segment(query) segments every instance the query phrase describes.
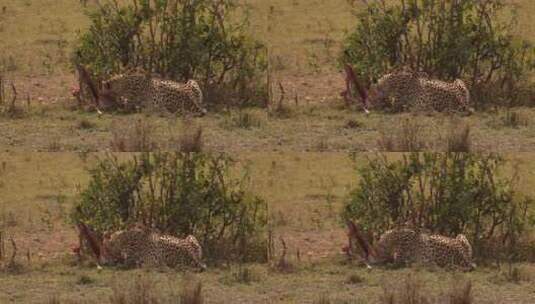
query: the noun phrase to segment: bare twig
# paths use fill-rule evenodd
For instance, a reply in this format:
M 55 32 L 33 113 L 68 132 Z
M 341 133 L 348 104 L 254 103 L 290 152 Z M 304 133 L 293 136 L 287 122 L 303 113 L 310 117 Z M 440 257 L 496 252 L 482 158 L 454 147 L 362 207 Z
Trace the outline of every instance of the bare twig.
M 281 256 L 277 265 L 279 269 L 284 270 L 288 268 L 288 263 L 286 259 L 287 249 L 287 247 L 284 239 L 282 238 L 284 237 L 280 237 L 279 239 L 281 243 L 282 247 L 282 251 Z
M 3 260 L 4 256 L 5 250 L 4 242 L 3 231 L 0 231 L 0 261 Z
M 12 255 L 9 264 L 10 266 L 14 266 L 15 264 L 15 260 L 17 252 L 17 247 L 15 242 L 13 238 L 11 237 L 10 236 L 10 241 L 12 245 L 13 249 Z
M 268 242 L 267 247 L 268 259 L 271 263 L 272 259 L 273 261 L 274 251 L 273 232 L 271 228 L 268 231 Z
M 2 75 L 0 75 L 0 104 L 3 104 L 4 100 L 4 83 Z
M 266 52 L 268 52 L 267 57 L 268 55 L 268 67 L 266 73 L 267 80 L 266 78 L 267 84 L 267 98 L 266 102 L 265 107 L 268 108 L 270 107 L 273 96 L 272 87 L 271 74 L 271 70 L 269 62 L 269 51 Z
M 13 91 L 13 95 L 10 108 L 10 111 L 14 111 L 15 109 L 15 104 L 17 97 L 17 91 L 15 86 L 14 83 L 11 83 L 12 91 Z
M 285 91 L 283 86 L 281 82 L 279 80 L 279 86 L 281 94 L 280 97 L 278 104 L 278 110 L 282 110 L 284 98 L 285 98 Z

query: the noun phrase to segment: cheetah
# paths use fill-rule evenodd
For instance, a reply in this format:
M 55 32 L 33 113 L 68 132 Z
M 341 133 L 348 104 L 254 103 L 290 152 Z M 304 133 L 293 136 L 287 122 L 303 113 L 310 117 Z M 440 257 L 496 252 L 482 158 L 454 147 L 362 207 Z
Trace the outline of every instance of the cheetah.
M 441 267 L 447 267 L 458 268 L 464 271 L 472 271 L 476 266 L 472 261 L 472 248 L 469 242 L 465 236 L 461 234 L 454 238 L 433 234 L 410 228 L 397 228 L 387 231 L 381 235 L 376 245 L 371 248 L 363 237 L 357 225 L 349 220 L 348 225 L 349 245 L 346 250 L 351 255 L 356 249 L 353 244 L 356 241 L 361 250 L 365 264 L 370 268 L 374 264 L 380 264 L 391 263 L 399 265 L 421 264 L 426 265 L 435 265 Z
M 406 110 L 416 110 L 446 112 L 474 112 L 469 106 L 470 100 L 470 94 L 466 85 L 462 80 L 458 79 L 452 82 L 447 82 L 440 80 L 429 78 L 424 72 L 415 72 L 405 69 L 387 74 L 380 78 L 370 91 L 370 98 L 369 103 L 375 106 L 391 109 L 396 112 Z
M 340 94 L 345 99 L 348 104 L 354 101 L 352 95 L 352 91 L 356 90 L 359 95 L 362 106 L 366 114 L 369 114 L 369 107 L 388 109 L 393 112 L 398 112 L 408 110 L 422 110 L 426 111 L 433 110 L 441 112 L 464 112 L 471 114 L 475 111 L 469 106 L 470 102 L 470 94 L 466 85 L 462 80 L 458 79 L 452 82 L 447 82 L 435 79 L 431 79 L 425 72 L 416 72 L 404 67 L 393 71 L 383 76 L 374 84 L 372 84 L 369 90 L 361 83 L 350 65 L 345 65 L 346 80 L 346 90 Z
M 122 265 L 128 267 L 159 267 L 166 266 L 172 268 L 183 269 L 190 267 L 205 271 L 206 266 L 202 261 L 202 249 L 197 239 L 192 234 L 183 239 L 157 232 L 141 226 L 135 226 L 124 230 L 120 230 L 113 233 L 105 233 L 103 237 L 97 240 L 94 235 L 90 235 L 86 233 L 87 226 L 79 224 L 80 231 L 92 245 L 90 244 L 95 254 L 100 265 Z
M 169 80 L 165 80 L 157 78 L 138 72 L 131 72 L 123 74 L 118 74 L 103 82 L 99 98 L 102 103 L 116 105 L 130 110 L 144 108 L 153 108 L 162 110 L 166 110 L 172 113 L 195 113 L 201 115 L 205 115 L 207 111 L 203 104 L 203 93 L 198 83 L 194 80 L 189 80 L 184 84 Z

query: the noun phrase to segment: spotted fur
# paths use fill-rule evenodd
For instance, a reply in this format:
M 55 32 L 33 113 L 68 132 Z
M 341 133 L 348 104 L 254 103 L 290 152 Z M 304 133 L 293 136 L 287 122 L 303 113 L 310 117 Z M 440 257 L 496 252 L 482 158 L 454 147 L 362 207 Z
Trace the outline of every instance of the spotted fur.
M 101 263 L 106 264 L 119 264 L 134 267 L 158 267 L 165 266 L 173 268 L 178 268 L 191 267 L 205 269 L 206 267 L 202 262 L 202 249 L 199 243 L 195 237 L 190 235 L 183 239 L 168 235 L 164 235 L 157 232 L 146 229 L 136 227 L 125 230 L 121 230 L 104 237 L 101 253 Z
M 424 73 L 405 70 L 400 70 L 385 75 L 379 79 L 377 83 L 372 87 L 372 91 L 370 103 L 374 106 L 390 109 L 394 111 L 413 110 L 422 110 L 426 111 L 433 110 L 441 112 L 457 112 L 472 111 L 469 106 L 470 102 L 470 96 L 468 88 L 462 80 L 458 79 L 453 82 L 447 82 L 430 78 Z
M 115 75 L 102 84 L 101 100 L 106 100 L 127 109 L 140 108 L 153 108 L 168 111 L 172 113 L 195 113 L 204 115 L 207 111 L 203 105 L 203 94 L 201 88 L 195 80 L 189 80 L 184 84 L 169 80 L 164 80 L 148 76 L 142 73 L 137 72 Z
M 351 239 L 358 239 L 365 254 L 364 257 L 365 261 L 370 264 L 380 264 L 391 263 L 399 265 L 421 264 L 426 265 L 436 265 L 442 267 L 448 267 L 459 268 L 466 271 L 474 269 L 475 265 L 472 261 L 472 248 L 469 242 L 465 236 L 460 233 L 456 238 L 452 238 L 440 235 L 425 233 L 417 229 L 405 228 L 398 228 L 390 230 L 382 234 L 376 245 L 370 248 L 355 224 L 350 223 L 350 247 L 352 243 Z

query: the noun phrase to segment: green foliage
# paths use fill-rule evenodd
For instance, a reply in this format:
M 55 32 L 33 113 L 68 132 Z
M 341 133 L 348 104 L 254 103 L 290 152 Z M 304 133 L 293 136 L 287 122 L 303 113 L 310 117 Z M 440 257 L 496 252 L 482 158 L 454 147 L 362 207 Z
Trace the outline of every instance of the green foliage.
M 208 103 L 221 102 L 224 97 L 228 102 L 252 103 L 265 96 L 262 73 L 266 70 L 265 46 L 247 34 L 248 23 L 245 11 L 239 10 L 235 0 L 212 1 L 206 0 L 130 0 L 119 3 L 114 0 L 107 0 L 94 11 L 88 11 L 91 24 L 87 32 L 82 34 L 75 52 L 74 61 L 88 66 L 99 79 L 130 68 L 138 68 L 158 74 L 166 78 L 184 82 L 190 79 L 197 79 L 203 88 Z M 237 19 L 241 22 L 229 21 L 236 14 L 244 14 Z
M 124 228 L 133 223 L 140 222 L 148 226 L 158 228 L 161 232 L 183 237 L 189 234 L 195 235 L 203 245 L 203 251 L 209 260 L 223 259 L 249 261 L 265 260 L 265 238 L 262 233 L 266 224 L 267 205 L 265 201 L 249 193 L 244 187 L 245 178 L 241 179 L 231 178 L 229 172 L 232 162 L 227 156 L 191 153 L 144 153 L 126 161 L 120 161 L 114 156 L 109 156 L 103 159 L 90 171 L 91 179 L 88 186 L 83 190 L 72 214 L 72 219 L 89 224 L 98 232 L 113 231 Z
M 528 80 L 535 67 L 535 49 L 528 42 L 515 37 L 512 33 L 515 26 L 514 22 L 505 22 L 507 16 L 514 20 L 514 12 L 511 5 L 503 0 L 491 0 L 487 1 L 469 0 L 452 1 L 442 0 L 437 1 L 419 0 L 398 0 L 396 1 L 368 1 L 367 7 L 356 12 L 358 24 L 354 30 L 346 39 L 340 61 L 351 64 L 360 77 L 369 83 L 374 82 L 385 73 L 395 67 L 408 66 L 415 70 L 424 71 L 433 77 L 446 80 L 463 79 L 471 85 L 472 99 L 480 105 L 487 103 L 518 104 L 530 92 Z
M 377 235 L 382 233 L 396 225 L 409 223 L 418 227 L 424 227 L 435 233 L 452 236 L 462 233 L 468 236 L 477 251 L 493 242 L 499 241 L 503 248 L 513 248 L 531 219 L 527 209 L 532 205 L 532 198 L 523 197 L 516 193 L 513 186 L 517 182 L 516 177 L 509 179 L 500 177 L 499 173 L 505 162 L 501 157 L 493 154 L 447 153 L 411 153 L 403 155 L 400 160 L 388 160 L 384 154 L 369 160 L 359 171 L 360 179 L 358 187 L 352 191 L 343 211 L 343 218 L 356 220 L 364 227 Z

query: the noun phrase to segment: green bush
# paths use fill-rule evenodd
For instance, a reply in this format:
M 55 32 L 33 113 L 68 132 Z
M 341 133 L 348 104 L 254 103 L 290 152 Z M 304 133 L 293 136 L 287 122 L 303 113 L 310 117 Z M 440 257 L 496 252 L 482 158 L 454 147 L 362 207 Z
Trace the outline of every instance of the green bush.
M 463 233 L 470 239 L 476 254 L 483 255 L 482 248 L 489 248 L 499 242 L 499 249 L 505 254 L 513 253 L 523 232 L 532 220 L 529 208 L 533 205 L 531 197 L 523 197 L 515 191 L 513 186 L 517 181 L 517 176 L 510 179 L 500 176 L 500 171 L 506 162 L 499 156 L 491 154 L 452 153 L 412 153 L 403 155 L 399 160 L 390 160 L 384 155 L 368 159 L 367 163 L 359 169 L 360 178 L 358 187 L 352 191 L 343 211 L 343 218 L 358 221 L 363 227 L 377 236 L 394 226 L 408 223 L 417 227 L 423 227 L 435 233 L 451 236 Z
M 346 39 L 339 61 L 352 65 L 358 75 L 369 84 L 393 68 L 406 65 L 414 70 L 423 71 L 432 77 L 446 80 L 463 79 L 470 85 L 472 100 L 479 106 L 492 103 L 497 104 L 514 105 L 526 100 L 531 91 L 529 80 L 535 67 L 535 48 L 525 40 L 520 39 L 513 34 L 515 27 L 512 5 L 503 0 L 461 0 L 457 1 L 399 0 L 391 1 L 368 1 L 365 9 L 355 10 L 358 24 Z
M 89 171 L 91 178 L 88 186 L 81 192 L 80 199 L 73 210 L 72 219 L 76 222 L 80 221 L 90 225 L 99 233 L 122 229 L 133 223 L 140 223 L 156 228 L 162 232 L 183 237 L 189 234 L 196 235 L 203 247 L 203 252 L 208 260 L 216 262 L 219 260 L 262 261 L 266 260 L 266 239 L 263 233 L 267 222 L 267 205 L 265 201 L 247 191 L 244 186 L 245 179 L 232 178 L 229 174 L 233 160 L 223 154 L 217 155 L 190 153 L 142 153 L 129 160 L 119 161 L 116 156 L 111 155 L 98 161 L 97 165 Z
M 87 10 L 91 23 L 89 29 L 81 35 L 73 60 L 88 67 L 98 80 L 114 73 L 121 72 L 126 69 L 139 68 L 166 78 L 184 82 L 191 78 L 200 81 L 204 95 L 209 104 L 221 102 L 247 104 L 264 102 L 263 98 L 267 96 L 263 75 L 267 66 L 265 58 L 266 51 L 264 45 L 248 35 L 246 31 L 248 27 L 247 12 L 238 9 L 237 0 L 212 1 L 208 0 L 131 0 L 125 1 L 107 0 L 102 4 L 98 4 L 96 10 Z M 241 20 L 235 22 L 229 19 Z

